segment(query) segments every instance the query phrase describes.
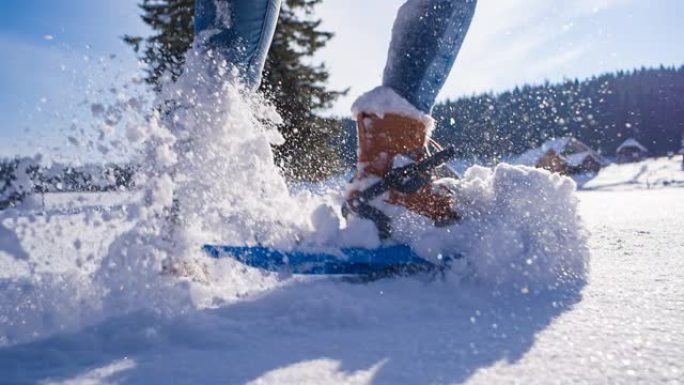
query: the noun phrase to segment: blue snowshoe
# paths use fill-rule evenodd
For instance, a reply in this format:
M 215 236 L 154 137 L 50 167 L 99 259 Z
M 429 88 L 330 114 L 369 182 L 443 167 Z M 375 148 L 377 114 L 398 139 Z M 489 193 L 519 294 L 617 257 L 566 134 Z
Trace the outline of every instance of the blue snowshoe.
M 376 249 L 354 248 L 345 248 L 332 250 L 314 251 L 302 249 L 290 251 L 282 251 L 260 245 L 254 246 L 233 246 L 205 245 L 202 249 L 214 258 L 230 257 L 246 265 L 270 271 L 288 271 L 294 274 L 317 275 L 347 275 L 380 278 L 386 276 L 402 276 L 425 272 L 439 272 L 449 268 L 453 261 L 462 258 L 459 254 L 444 256 L 439 264 L 431 262 L 420 257 L 407 245 L 388 245 Z M 419 162 L 391 170 L 385 177 L 346 202 L 342 209 L 345 216 L 353 214 L 372 221 L 376 224 L 381 239 L 386 240 L 390 238 L 392 231 L 390 218 L 381 211 L 370 204 L 373 199 L 392 189 L 407 193 L 413 193 L 429 182 L 429 173 L 455 156 L 455 148 L 449 147 Z

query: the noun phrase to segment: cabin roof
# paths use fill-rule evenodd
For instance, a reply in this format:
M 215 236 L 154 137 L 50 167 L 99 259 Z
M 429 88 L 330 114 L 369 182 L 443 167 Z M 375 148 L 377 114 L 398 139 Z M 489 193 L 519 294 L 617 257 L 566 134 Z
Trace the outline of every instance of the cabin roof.
M 626 148 L 636 148 L 643 152 L 648 152 L 647 148 L 645 147 L 635 139 L 634 138 L 630 138 L 626 140 L 617 148 L 616 152 L 620 152 Z
M 591 158 L 595 160 L 599 164 L 603 164 L 602 160 L 597 158 L 592 152 L 588 151 L 586 152 L 578 153 L 565 156 L 566 161 L 569 165 L 573 167 L 577 167 L 583 164 L 587 158 Z

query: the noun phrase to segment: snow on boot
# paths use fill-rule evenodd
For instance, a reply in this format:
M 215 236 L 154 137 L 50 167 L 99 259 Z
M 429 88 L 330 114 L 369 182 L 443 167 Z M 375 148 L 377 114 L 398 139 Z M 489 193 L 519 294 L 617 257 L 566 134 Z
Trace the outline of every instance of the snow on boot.
M 358 145 L 358 159 L 357 170 L 347 193 L 347 199 L 353 199 L 359 192 L 373 183 L 387 176 L 394 167 L 402 166 L 408 162 L 420 162 L 428 156 L 427 146 L 429 141 L 429 131 L 426 123 L 411 117 L 386 112 L 382 117 L 375 114 L 362 112 L 357 115 Z M 425 175 L 428 183 L 415 192 L 406 194 L 394 189 L 390 189 L 385 201 L 390 204 L 402 206 L 413 212 L 428 217 L 433 220 L 437 226 L 452 223 L 460 218 L 458 214 L 453 208 L 454 198 L 454 192 L 436 182 L 436 178 L 431 175 Z

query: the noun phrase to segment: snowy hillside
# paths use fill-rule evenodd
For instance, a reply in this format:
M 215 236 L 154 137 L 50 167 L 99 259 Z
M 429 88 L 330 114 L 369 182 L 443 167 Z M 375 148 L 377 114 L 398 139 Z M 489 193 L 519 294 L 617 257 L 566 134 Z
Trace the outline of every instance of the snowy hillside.
M 666 186 L 677 186 L 684 187 L 684 171 L 682 168 L 682 155 L 669 158 L 665 157 L 657 158 L 650 158 L 636 163 L 618 164 L 612 164 L 602 169 L 598 175 L 583 185 L 582 189 L 592 190 L 643 189 L 656 188 Z

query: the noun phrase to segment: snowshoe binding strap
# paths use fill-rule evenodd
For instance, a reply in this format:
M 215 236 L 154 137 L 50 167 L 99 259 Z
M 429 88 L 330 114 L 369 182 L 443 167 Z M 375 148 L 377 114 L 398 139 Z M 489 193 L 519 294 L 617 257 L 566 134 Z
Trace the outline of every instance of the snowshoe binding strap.
M 392 169 L 379 181 L 367 188 L 354 194 L 343 205 L 342 212 L 345 217 L 352 213 L 362 218 L 372 220 L 376 225 L 381 239 L 387 239 L 391 237 L 391 219 L 380 210 L 372 206 L 370 202 L 377 197 L 392 189 L 405 194 L 411 194 L 416 192 L 431 181 L 430 173 L 438 167 L 455 157 L 456 151 L 453 146 L 448 146 L 423 160 L 415 163 Z

